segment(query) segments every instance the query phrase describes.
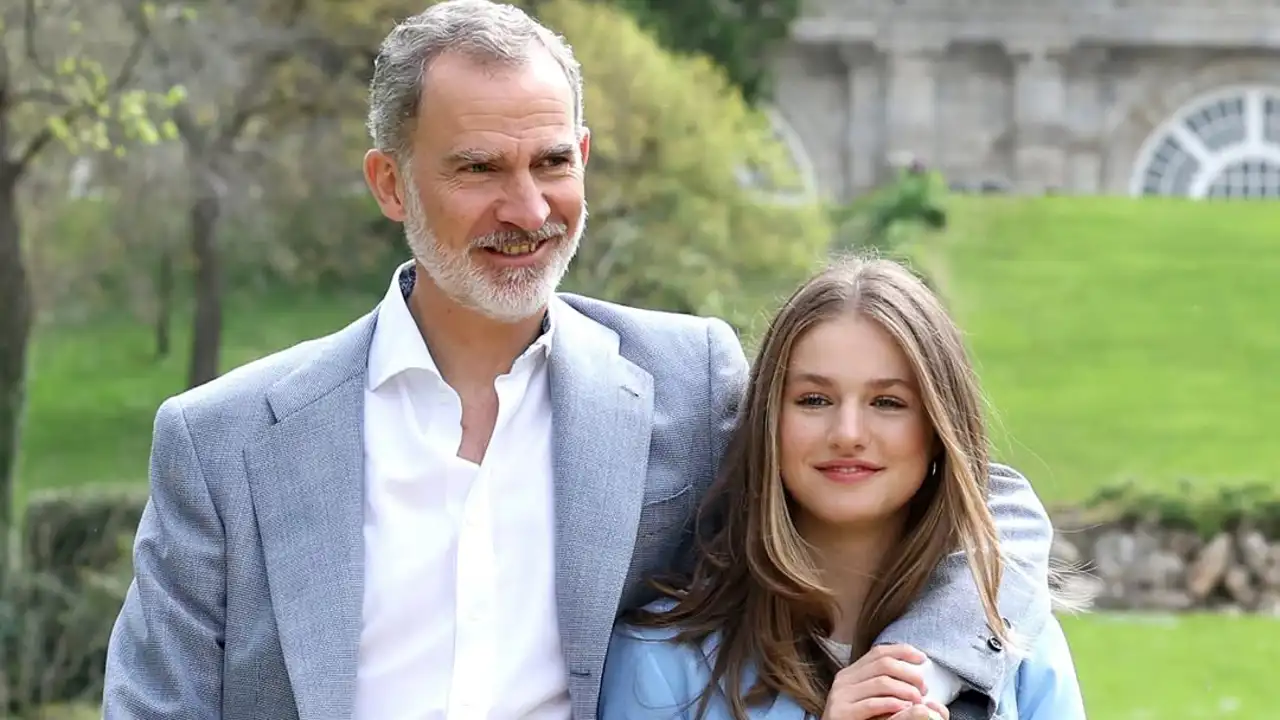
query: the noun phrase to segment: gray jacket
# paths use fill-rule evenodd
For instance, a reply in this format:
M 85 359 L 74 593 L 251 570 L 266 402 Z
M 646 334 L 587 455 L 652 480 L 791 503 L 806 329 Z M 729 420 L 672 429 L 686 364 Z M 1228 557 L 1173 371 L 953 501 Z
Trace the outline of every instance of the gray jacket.
M 376 310 L 337 332 L 258 360 L 164 402 L 156 416 L 150 475 L 150 498 L 139 526 L 134 551 L 135 578 L 111 636 L 106 669 L 104 719 L 347 720 L 353 707 L 362 606 L 362 402 Z M 640 580 L 677 562 L 690 515 L 716 471 L 746 381 L 747 363 L 733 331 L 722 321 L 640 310 L 566 294 L 559 297 L 549 374 L 555 429 L 557 585 L 558 609 L 575 719 L 594 719 L 604 657 L 618 610 L 649 601 Z M 882 637 L 911 642 L 979 689 L 992 691 L 1015 664 L 990 641 L 967 568 L 957 556 L 939 570 L 925 597 Z M 1009 622 L 1034 634 L 1048 617 L 1047 560 L 1051 530 L 1045 511 L 1023 477 L 1003 469 L 993 479 L 993 501 L 1006 550 L 1026 559 L 1026 573 L 1006 573 L 1003 602 Z

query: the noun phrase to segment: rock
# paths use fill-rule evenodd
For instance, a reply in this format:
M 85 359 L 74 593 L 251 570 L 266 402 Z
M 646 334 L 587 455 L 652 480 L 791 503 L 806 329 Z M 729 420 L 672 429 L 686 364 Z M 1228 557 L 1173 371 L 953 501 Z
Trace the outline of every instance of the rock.
M 1093 549 L 1093 559 L 1098 572 L 1102 579 L 1123 581 L 1133 568 L 1138 560 L 1149 556 L 1158 549 L 1159 542 L 1152 534 L 1145 532 L 1127 533 L 1116 529 L 1101 534 L 1095 542 Z
M 1237 543 L 1241 558 L 1246 567 L 1260 577 L 1264 576 L 1270 568 L 1271 562 L 1271 547 L 1262 533 L 1255 530 L 1249 530 L 1239 533 Z
M 1186 571 L 1186 562 L 1182 557 L 1168 550 L 1157 550 L 1137 562 L 1131 571 L 1131 578 L 1136 588 L 1143 590 L 1170 590 L 1183 588 Z
M 1223 578 L 1223 584 L 1230 596 L 1244 607 L 1252 606 L 1257 602 L 1258 592 L 1252 583 L 1250 570 L 1243 565 L 1233 565 L 1225 571 Z
M 1194 557 L 1201 549 L 1204 543 L 1198 534 L 1187 530 L 1172 530 L 1167 533 L 1164 546 L 1171 551 L 1186 559 Z
M 1280 592 L 1280 543 L 1272 545 L 1269 551 L 1268 567 L 1261 577 L 1263 586 L 1268 589 Z
M 1220 532 L 1206 542 L 1198 533 L 1183 527 L 1161 527 L 1154 517 L 1103 522 L 1084 514 L 1058 524 L 1055 512 L 1056 528 L 1051 551 L 1055 563 L 1086 572 L 1061 578 L 1063 587 L 1056 587 L 1072 608 L 1103 610 L 1139 610 L 1163 613 L 1210 612 L 1230 614 L 1257 613 L 1280 617 L 1280 535 L 1272 536 L 1270 526 L 1250 525 Z M 1088 593 L 1074 593 L 1068 584 L 1088 580 Z
M 1051 556 L 1069 565 L 1076 566 L 1081 562 L 1081 552 L 1075 545 L 1063 537 L 1063 533 L 1055 533 L 1051 548 Z
M 1280 617 L 1280 592 L 1265 592 L 1261 594 L 1254 612 L 1265 615 L 1275 617 Z
M 1187 572 L 1187 590 L 1195 600 L 1201 600 L 1207 597 L 1221 582 L 1230 564 L 1232 557 L 1232 544 L 1230 535 L 1224 532 L 1217 535 L 1199 553 Z

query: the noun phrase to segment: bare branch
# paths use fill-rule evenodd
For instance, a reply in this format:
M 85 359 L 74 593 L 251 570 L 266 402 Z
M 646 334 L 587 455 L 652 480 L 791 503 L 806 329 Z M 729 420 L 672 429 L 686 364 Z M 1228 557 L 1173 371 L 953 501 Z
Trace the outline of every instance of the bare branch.
M 35 0 L 25 0 L 25 13 L 23 21 L 23 30 L 24 44 L 27 56 L 35 69 L 48 77 L 53 78 L 53 73 L 50 68 L 45 67 L 40 58 L 36 44 L 36 29 L 37 13 Z
M 69 125 L 92 110 L 97 103 L 104 102 L 113 95 L 123 90 L 132 80 L 144 50 L 151 37 L 148 27 L 146 33 L 141 32 L 137 33 L 127 56 L 115 78 L 99 96 L 95 98 L 96 102 L 87 102 L 68 107 L 60 117 L 64 125 Z M 17 155 L 13 170 L 21 174 L 30 162 L 55 138 L 51 125 L 47 124 L 25 146 Z M 34 0 L 28 0 L 29 7 L 34 12 Z
M 25 103 L 41 103 L 62 108 L 67 106 L 71 103 L 66 96 L 51 90 L 36 88 L 31 88 L 13 93 L 9 100 L 10 106 L 14 108 Z M 0 106 L 1 112 L 3 106 Z
M 271 99 L 255 103 L 255 99 L 265 91 L 276 68 L 293 56 L 294 49 L 291 44 L 283 43 L 265 50 L 251 68 L 249 80 L 236 95 L 233 105 L 234 111 L 228 123 L 224 125 L 215 142 L 216 149 L 220 151 L 229 150 L 248 122 L 260 112 L 273 104 Z M 307 5 L 307 0 L 292 0 L 284 15 L 282 26 L 288 30 L 295 30 Z
M 4 116 L 11 106 L 11 102 L 15 106 L 19 101 L 14 97 L 10 87 L 11 78 L 10 75 L 10 64 L 8 54 L 9 53 L 0 47 L 0 117 Z M 4 144 L 0 141 L 0 152 L 3 152 Z

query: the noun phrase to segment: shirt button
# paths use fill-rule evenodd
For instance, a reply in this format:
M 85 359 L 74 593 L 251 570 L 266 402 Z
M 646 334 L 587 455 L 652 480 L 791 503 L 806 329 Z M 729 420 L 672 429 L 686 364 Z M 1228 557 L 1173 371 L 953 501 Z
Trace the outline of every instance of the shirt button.
M 1003 649 L 1003 645 L 999 638 L 995 636 L 990 636 L 987 641 L 987 644 L 990 649 L 995 652 L 1001 652 Z

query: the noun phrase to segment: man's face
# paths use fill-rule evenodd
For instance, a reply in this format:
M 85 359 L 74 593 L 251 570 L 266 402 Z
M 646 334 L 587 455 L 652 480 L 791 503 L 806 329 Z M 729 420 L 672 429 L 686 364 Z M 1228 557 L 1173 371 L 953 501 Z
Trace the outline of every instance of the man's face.
M 575 128 L 573 93 L 566 75 L 549 54 L 537 51 L 527 63 L 517 67 L 483 66 L 461 55 L 443 55 L 428 68 L 409 170 L 404 176 L 404 221 L 407 240 L 416 259 L 443 293 L 454 301 L 500 321 L 515 322 L 536 315 L 550 299 L 573 258 L 585 224 L 584 169 L 589 146 L 588 136 Z

